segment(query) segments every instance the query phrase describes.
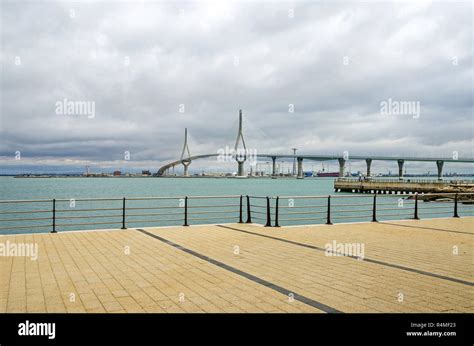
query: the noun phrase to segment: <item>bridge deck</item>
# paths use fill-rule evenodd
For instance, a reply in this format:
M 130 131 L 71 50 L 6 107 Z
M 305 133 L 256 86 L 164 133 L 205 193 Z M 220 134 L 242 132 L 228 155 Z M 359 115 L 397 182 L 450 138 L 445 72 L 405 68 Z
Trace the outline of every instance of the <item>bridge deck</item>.
M 0 257 L 0 312 L 316 312 L 473 312 L 473 254 L 474 218 L 432 220 L 267 228 L 256 225 L 241 224 L 100 231 L 0 236 L 0 243 L 38 243 L 39 256 L 36 261 L 23 257 Z M 329 256 L 324 251 L 326 243 L 338 242 L 364 244 L 364 258 Z
M 366 156 L 355 155 L 351 155 L 349 160 L 356 161 L 364 161 L 368 159 L 372 161 L 397 161 L 402 160 L 402 161 L 425 162 L 435 162 L 439 161 L 443 162 L 466 163 L 474 163 L 474 158 L 445 158 L 437 157 L 439 158 L 431 157 L 403 157 L 381 156 L 374 156 L 370 155 Z M 341 155 L 297 155 L 265 154 L 260 153 L 255 157 L 258 158 L 272 159 L 274 158 L 279 160 L 284 159 L 292 160 L 296 158 L 299 158 L 307 160 L 322 161 L 332 161 L 345 158 Z M 191 162 L 198 159 L 213 158 L 220 156 L 221 154 L 214 153 L 210 154 L 205 154 L 186 157 L 186 162 Z M 159 168 L 158 175 L 162 175 L 166 170 L 182 163 L 182 159 L 170 162 Z

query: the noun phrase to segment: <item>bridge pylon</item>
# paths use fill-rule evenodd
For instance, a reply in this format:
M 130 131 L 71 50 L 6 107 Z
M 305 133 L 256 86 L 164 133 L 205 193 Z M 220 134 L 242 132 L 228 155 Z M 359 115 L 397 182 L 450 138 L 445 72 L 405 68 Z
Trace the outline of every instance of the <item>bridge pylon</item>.
M 437 167 L 437 174 L 438 172 L 437 176 L 439 181 L 443 180 L 442 179 L 442 173 L 444 162 L 445 161 L 439 160 L 436 161 Z
M 189 175 L 188 171 L 188 167 L 191 163 L 191 157 L 187 139 L 187 128 L 185 128 L 185 132 L 183 149 L 181 155 L 180 159 L 182 164 L 183 164 L 184 168 L 183 176 L 187 176 Z M 185 156 L 185 155 L 187 151 L 187 156 Z
M 402 159 L 398 159 L 397 161 L 399 170 L 398 169 L 398 174 L 399 180 L 403 180 L 403 170 L 404 162 L 406 162 Z
M 241 177 L 245 176 L 244 169 L 244 162 L 246 161 L 247 157 L 247 150 L 245 142 L 243 135 L 242 118 L 242 110 L 239 110 L 239 125 L 235 146 L 234 148 L 235 158 L 238 164 L 238 171 L 237 176 Z M 243 154 L 238 148 L 240 141 L 242 142 L 243 150 Z

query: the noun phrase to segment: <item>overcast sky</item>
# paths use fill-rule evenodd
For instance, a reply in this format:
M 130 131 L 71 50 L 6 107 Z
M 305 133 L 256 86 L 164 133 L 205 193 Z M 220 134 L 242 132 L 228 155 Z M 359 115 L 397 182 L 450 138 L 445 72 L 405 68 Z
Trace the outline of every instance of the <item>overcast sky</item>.
M 157 170 L 161 164 L 178 159 L 182 149 L 184 127 L 188 127 L 191 155 L 216 153 L 217 149 L 234 146 L 240 108 L 244 114 L 244 136 L 248 147 L 262 153 L 288 153 L 293 146 L 301 153 L 326 154 L 348 152 L 353 155 L 371 154 L 452 157 L 454 150 L 461 157 L 473 157 L 473 2 L 297 2 L 149 2 L 141 3 L 113 2 L 33 2 L 1 1 L 1 35 L 2 43 L 0 173 L 14 172 L 83 170 L 86 164 L 98 171 L 116 168 Z M 412 101 L 420 106 L 420 114 L 382 114 L 380 102 L 389 101 Z M 94 102 L 95 114 L 57 114 L 57 103 L 65 100 Z M 191 168 L 217 167 L 215 161 L 192 163 Z M 388 167 L 395 171 L 396 163 L 374 163 L 373 171 Z M 447 170 L 472 171 L 472 165 L 445 166 Z M 433 164 L 412 164 L 423 171 L 427 167 L 434 172 L 437 166 Z M 127 150 L 130 154 L 130 161 L 123 160 Z M 14 160 L 18 150 L 22 160 Z

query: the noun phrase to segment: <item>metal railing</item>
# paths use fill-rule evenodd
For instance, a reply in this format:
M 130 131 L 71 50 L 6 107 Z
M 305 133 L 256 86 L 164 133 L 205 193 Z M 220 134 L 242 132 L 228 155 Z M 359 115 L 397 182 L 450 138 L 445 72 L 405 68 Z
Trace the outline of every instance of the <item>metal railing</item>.
M 439 184 L 464 185 L 468 184 L 472 185 L 474 184 L 474 180 L 452 180 L 445 177 L 443 179 L 445 180 L 438 180 L 437 177 L 433 177 L 433 179 L 419 179 L 415 177 L 408 177 L 404 176 L 402 179 L 398 178 L 368 177 L 370 178 L 364 177 L 340 177 L 335 180 L 337 182 L 358 182 L 365 183 L 369 182 L 378 183 L 404 183 L 411 182 L 409 183 L 432 184 Z
M 474 204 L 460 204 L 474 201 L 474 193 L 436 193 L 432 194 L 390 195 L 365 194 L 359 195 L 291 196 L 256 196 L 246 195 L 161 197 L 54 199 L 20 200 L 0 200 L 0 232 L 31 229 L 49 229 L 53 233 L 70 228 L 96 226 L 125 229 L 138 227 L 163 225 L 167 226 L 176 225 L 188 226 L 192 224 L 233 222 L 244 223 L 258 223 L 268 227 L 278 227 L 282 224 L 291 225 L 295 222 L 307 224 L 321 223 L 330 224 L 342 220 L 353 222 L 357 220 L 375 222 L 381 219 L 418 219 L 422 217 L 438 215 L 458 217 L 472 214 Z M 419 202 L 432 196 L 442 197 L 451 201 L 424 203 Z M 34 205 L 33 209 L 27 210 L 17 207 L 25 204 Z M 470 201 L 459 200 L 461 195 Z
M 390 195 L 369 194 L 359 195 L 296 196 L 256 197 L 250 196 L 250 206 L 253 206 L 252 198 L 267 199 L 266 218 L 259 218 L 265 226 L 280 227 L 282 223 L 289 224 L 305 222 L 306 224 L 323 223 L 330 225 L 339 220 L 358 221 L 369 221 L 374 222 L 392 220 L 415 219 L 419 220 L 421 217 L 437 215 L 443 217 L 451 215 L 456 218 L 461 217 L 459 196 L 472 196 L 470 203 L 474 203 L 474 193 L 438 193 L 432 194 Z M 431 196 L 451 198 L 451 201 L 425 203 L 421 204 L 421 200 Z M 462 204 L 463 216 L 474 216 L 474 204 Z M 250 207 L 249 212 L 256 213 Z M 301 203 L 295 201 L 306 201 Z
M 126 229 L 131 225 L 139 225 L 168 224 L 173 223 L 179 225 L 187 226 L 191 223 L 214 220 L 226 220 L 234 222 L 242 221 L 243 196 L 237 195 L 227 196 L 193 196 L 171 197 L 95 198 L 65 199 L 19 200 L 0 200 L 0 231 L 13 230 L 50 228 L 52 233 L 56 233 L 59 229 L 100 225 Z M 40 206 L 34 209 L 25 210 L 11 207 L 25 204 Z M 76 207 L 82 204 L 88 207 Z M 38 217 L 30 217 L 30 215 L 38 215 Z

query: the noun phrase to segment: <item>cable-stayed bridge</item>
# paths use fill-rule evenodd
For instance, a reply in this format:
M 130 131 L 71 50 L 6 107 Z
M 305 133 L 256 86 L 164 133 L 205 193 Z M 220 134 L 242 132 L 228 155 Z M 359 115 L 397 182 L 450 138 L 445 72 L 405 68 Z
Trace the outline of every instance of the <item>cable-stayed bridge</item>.
M 320 161 L 338 161 L 339 165 L 339 177 L 344 176 L 346 162 L 349 160 L 354 161 L 366 161 L 366 175 L 370 177 L 372 161 L 396 161 L 398 164 L 398 176 L 402 179 L 404 163 L 409 161 L 414 162 L 431 162 L 436 163 L 438 179 L 442 178 L 443 167 L 445 162 L 462 163 L 474 163 L 474 158 L 461 158 L 456 155 L 452 157 L 420 157 L 398 156 L 368 155 L 350 155 L 346 152 L 340 155 L 301 154 L 275 154 L 267 153 L 255 155 L 254 160 L 262 158 L 272 160 L 272 175 L 276 176 L 276 162 L 280 159 L 290 159 L 297 162 L 297 170 L 296 174 L 297 178 L 303 178 L 303 160 Z M 184 176 L 188 176 L 188 168 L 192 161 L 214 157 L 222 159 L 223 153 L 214 153 L 191 156 L 187 139 L 187 129 L 185 129 L 185 136 L 183 149 L 180 159 L 166 164 L 159 168 L 157 175 L 164 176 L 168 174 L 170 169 L 178 165 L 184 165 Z M 239 116 L 239 126 L 234 150 L 232 154 L 227 154 L 227 159 L 231 158 L 237 162 L 237 176 L 242 177 L 247 176 L 244 170 L 244 164 L 249 158 L 249 152 L 245 143 L 243 133 L 242 112 L 240 109 Z M 242 144 L 242 148 L 239 148 L 239 144 Z

